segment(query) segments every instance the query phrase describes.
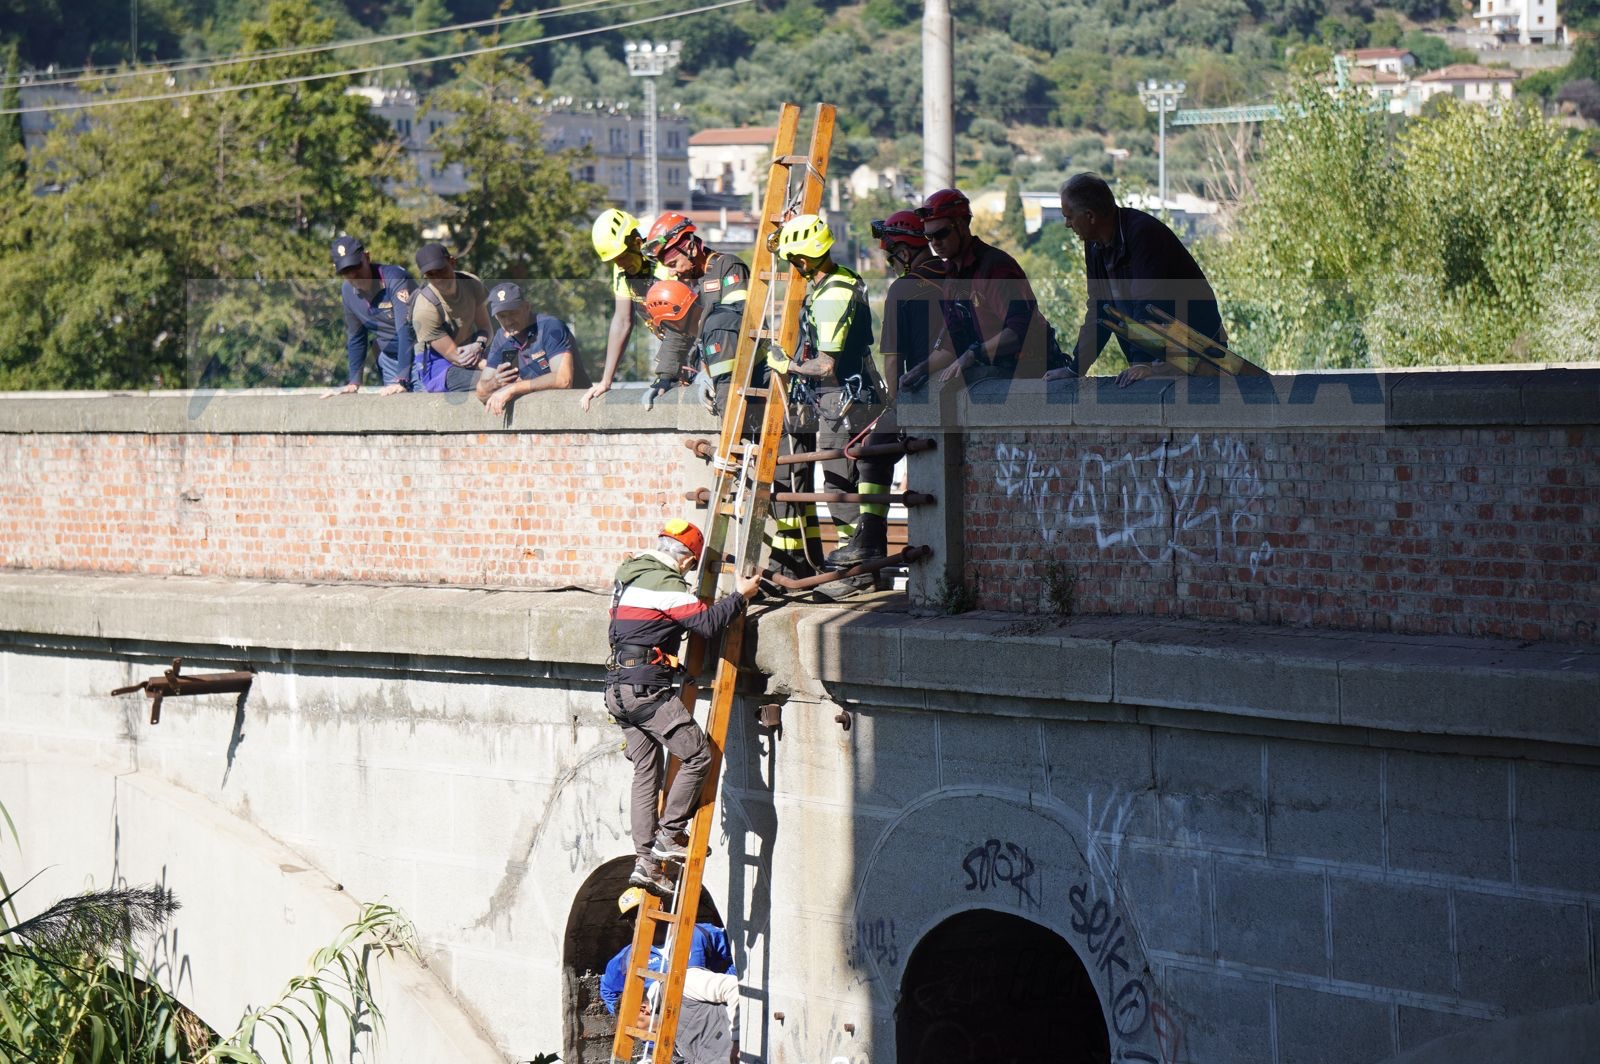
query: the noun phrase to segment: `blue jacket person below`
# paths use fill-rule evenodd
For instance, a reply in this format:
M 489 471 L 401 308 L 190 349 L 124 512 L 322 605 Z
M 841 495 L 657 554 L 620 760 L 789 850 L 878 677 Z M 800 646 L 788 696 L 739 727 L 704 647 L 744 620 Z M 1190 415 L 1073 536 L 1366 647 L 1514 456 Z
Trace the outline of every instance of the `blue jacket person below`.
M 683 995 L 686 1001 L 722 1005 L 727 1011 L 730 1041 L 727 1060 L 738 1061 L 740 995 L 737 972 L 725 930 L 713 924 L 701 922 L 694 925 L 684 982 Z M 607 964 L 600 982 L 600 995 L 608 1011 L 616 1015 L 627 978 L 627 968 L 632 948 L 631 944 L 622 948 Z M 663 943 L 666 924 L 657 924 L 657 943 L 651 947 L 648 966 L 652 971 L 665 972 L 667 959 Z M 658 1007 L 661 979 L 647 982 L 648 1006 L 653 1010 Z M 631 903 L 629 892 L 618 901 L 626 916 L 636 902 Z M 681 1021 L 679 1033 L 681 1046 L 687 1033 Z
M 1079 333 L 1076 352 L 1079 371 L 1086 374 L 1112 334 L 1101 320 L 1110 306 L 1137 322 L 1160 321 L 1146 309 L 1153 305 L 1225 348 L 1227 341 L 1215 293 L 1194 258 L 1168 226 L 1144 211 L 1117 206 L 1107 183 L 1096 174 L 1080 173 L 1064 182 L 1060 195 L 1064 223 L 1084 242 L 1087 289 L 1086 316 Z M 1145 378 L 1182 376 L 1182 371 L 1167 362 L 1163 348 L 1149 348 L 1119 336 L 1119 343 L 1130 366 L 1116 378 L 1119 388 Z M 1054 370 L 1044 376 L 1047 380 L 1063 374 Z
M 500 415 L 515 398 L 539 390 L 588 387 L 589 381 L 574 349 L 576 343 L 569 329 L 558 317 L 532 311 L 519 285 L 505 281 L 489 289 L 489 310 L 498 325 L 474 394 L 491 414 Z
M 383 385 L 380 395 L 392 395 L 410 391 L 415 344 L 410 323 L 410 305 L 416 286 L 407 270 L 399 266 L 373 263 L 359 238 L 347 235 L 334 238 L 330 248 L 334 266 L 343 281 L 341 292 L 347 342 L 348 379 L 340 394 L 354 393 L 359 390 L 369 346 L 376 342 Z

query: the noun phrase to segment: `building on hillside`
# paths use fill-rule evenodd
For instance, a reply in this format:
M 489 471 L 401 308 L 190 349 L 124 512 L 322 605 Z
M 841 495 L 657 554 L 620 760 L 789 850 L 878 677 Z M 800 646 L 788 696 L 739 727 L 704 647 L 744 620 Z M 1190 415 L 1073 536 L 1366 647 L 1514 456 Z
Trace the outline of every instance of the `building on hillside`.
M 1392 73 L 1388 70 L 1374 65 L 1358 66 L 1347 68 L 1343 78 L 1343 84 L 1360 88 L 1379 103 L 1383 110 L 1393 113 L 1414 113 L 1409 104 L 1408 91 L 1409 82 L 1406 76 Z M 1337 75 L 1329 74 L 1319 79 L 1332 89 L 1340 80 Z
M 756 238 L 757 214 L 750 211 L 723 207 L 709 210 L 688 210 L 684 212 L 687 218 L 694 223 L 698 232 L 707 243 L 720 250 L 730 251 L 742 257 L 748 257 Z
M 1566 41 L 1566 33 L 1559 16 L 1557 0 L 1479 0 L 1479 9 L 1474 15 L 1481 29 L 1493 34 L 1502 41 L 1514 40 L 1518 44 L 1552 44 Z
M 1418 76 L 1409 86 L 1410 96 L 1417 110 L 1434 96 L 1448 93 L 1465 102 L 1483 104 L 1512 99 L 1514 85 L 1520 76 L 1516 71 L 1486 67 L 1475 64 L 1453 64 Z
M 1346 53 L 1357 68 L 1371 68 L 1401 78 L 1408 76 L 1416 65 L 1416 56 L 1407 49 L 1397 48 L 1368 48 L 1355 50 Z
M 896 199 L 912 204 L 921 202 L 919 191 L 908 175 L 895 165 L 879 169 L 863 162 L 852 170 L 847 181 L 852 196 L 857 200 L 864 199 L 878 192 L 887 192 Z
M 705 193 L 746 197 L 754 194 L 764 180 L 770 163 L 777 131 L 776 127 L 736 127 L 699 130 L 688 138 L 687 153 L 689 179 L 694 190 Z
M 574 168 L 574 177 L 603 186 L 609 201 L 637 214 L 647 211 L 647 166 L 644 120 L 624 103 L 616 104 L 559 97 L 535 101 L 543 109 L 543 142 L 549 150 L 588 146 L 594 157 Z M 348 91 L 369 99 L 376 114 L 385 119 L 398 134 L 423 183 L 438 195 L 451 195 L 465 190 L 465 176 L 459 164 L 444 166 L 430 138 L 454 117 L 446 112 L 421 113 L 423 102 L 414 90 L 359 87 Z M 671 113 L 659 115 L 658 167 L 662 209 L 683 210 L 689 206 L 688 124 L 686 119 Z

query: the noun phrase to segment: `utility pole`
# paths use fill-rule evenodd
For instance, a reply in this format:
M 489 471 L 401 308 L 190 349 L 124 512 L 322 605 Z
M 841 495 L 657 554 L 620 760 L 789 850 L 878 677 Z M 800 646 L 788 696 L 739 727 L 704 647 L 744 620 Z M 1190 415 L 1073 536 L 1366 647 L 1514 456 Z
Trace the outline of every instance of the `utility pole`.
M 953 120 L 953 24 L 948 0 L 927 0 L 924 6 L 922 41 L 923 51 L 924 169 L 923 196 L 955 185 Z
M 678 64 L 682 43 L 675 40 L 668 43 L 658 42 L 626 42 L 625 51 L 630 75 L 644 79 L 646 110 L 645 129 L 647 168 L 646 192 L 649 215 L 652 220 L 660 214 L 660 208 L 656 80 Z
M 1177 111 L 1178 100 L 1184 95 L 1186 84 L 1180 81 L 1175 86 L 1171 81 L 1160 84 L 1152 79 L 1139 87 L 1138 92 L 1148 111 L 1158 113 L 1158 174 L 1159 196 L 1162 210 L 1166 210 L 1167 190 L 1165 159 L 1165 129 L 1167 113 Z

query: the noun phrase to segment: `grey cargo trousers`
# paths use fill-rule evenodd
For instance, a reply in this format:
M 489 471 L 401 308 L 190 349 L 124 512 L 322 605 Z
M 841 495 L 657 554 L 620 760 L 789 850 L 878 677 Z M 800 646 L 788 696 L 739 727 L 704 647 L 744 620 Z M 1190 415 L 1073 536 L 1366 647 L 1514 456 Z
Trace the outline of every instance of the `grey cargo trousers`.
M 634 769 L 630 807 L 631 833 L 639 859 L 654 864 L 651 848 L 658 830 L 675 838 L 685 833 L 687 823 L 697 807 L 700 791 L 711 764 L 708 740 L 672 687 L 640 687 L 624 683 L 611 683 L 605 690 L 605 707 L 622 729 L 626 741 L 625 754 Z M 679 759 L 681 766 L 675 775 L 658 820 L 658 799 L 665 765 L 663 749 Z

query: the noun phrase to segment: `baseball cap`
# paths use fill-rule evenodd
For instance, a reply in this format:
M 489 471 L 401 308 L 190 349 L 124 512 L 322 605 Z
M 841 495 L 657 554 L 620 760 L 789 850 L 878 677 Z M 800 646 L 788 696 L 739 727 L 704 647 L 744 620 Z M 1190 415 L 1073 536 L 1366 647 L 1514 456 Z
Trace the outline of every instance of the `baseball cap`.
M 444 268 L 450 265 L 450 253 L 443 245 L 435 242 L 430 242 L 421 246 L 415 256 L 418 267 L 423 273 Z
M 331 254 L 336 272 L 362 264 L 365 249 L 360 239 L 349 235 L 343 235 L 334 239 L 331 244 Z
M 491 313 L 496 313 L 521 307 L 526 307 L 527 303 L 519 286 L 513 283 L 506 282 L 496 286 L 490 293 L 489 306 Z

